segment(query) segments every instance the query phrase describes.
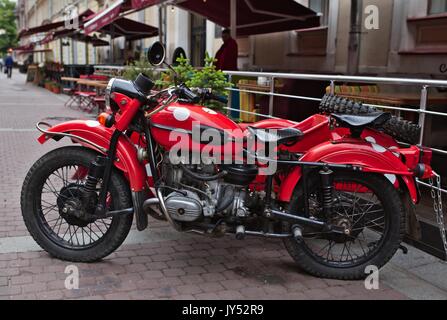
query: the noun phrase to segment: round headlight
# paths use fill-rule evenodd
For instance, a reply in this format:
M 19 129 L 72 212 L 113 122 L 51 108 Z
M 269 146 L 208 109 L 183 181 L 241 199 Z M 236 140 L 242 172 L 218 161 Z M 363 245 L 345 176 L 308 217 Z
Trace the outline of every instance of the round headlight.
M 109 82 L 105 91 L 105 103 L 107 108 L 111 108 L 111 97 L 113 86 L 114 83 L 116 79 L 114 78 L 112 78 Z

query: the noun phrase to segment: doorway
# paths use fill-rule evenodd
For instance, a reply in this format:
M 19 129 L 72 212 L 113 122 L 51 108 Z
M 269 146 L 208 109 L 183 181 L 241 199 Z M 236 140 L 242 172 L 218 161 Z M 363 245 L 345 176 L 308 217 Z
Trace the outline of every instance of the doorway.
M 191 14 L 191 56 L 190 54 L 191 60 L 191 64 L 196 67 L 204 67 L 204 62 L 206 51 L 206 19 L 195 14 Z

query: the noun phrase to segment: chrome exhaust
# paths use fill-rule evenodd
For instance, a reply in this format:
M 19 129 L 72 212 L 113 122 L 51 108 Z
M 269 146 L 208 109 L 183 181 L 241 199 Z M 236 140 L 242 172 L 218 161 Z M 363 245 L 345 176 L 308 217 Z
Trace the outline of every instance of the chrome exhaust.
M 180 225 L 174 221 L 168 212 L 167 208 L 166 207 L 162 193 L 160 188 L 157 188 L 156 193 L 158 199 L 158 204 L 162 212 L 169 223 L 178 231 L 182 231 L 182 229 Z M 149 201 L 151 200 L 153 199 L 149 199 Z

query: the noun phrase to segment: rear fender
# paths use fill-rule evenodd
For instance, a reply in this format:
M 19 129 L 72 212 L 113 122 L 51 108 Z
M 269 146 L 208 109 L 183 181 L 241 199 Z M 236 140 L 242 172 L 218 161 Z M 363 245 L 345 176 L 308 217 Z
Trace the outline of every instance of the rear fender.
M 72 138 L 72 141 L 94 150 L 102 154 L 105 154 L 104 150 L 109 148 L 111 138 L 114 130 L 105 127 L 96 121 L 84 121 L 78 120 L 59 124 L 49 129 L 48 132 L 59 133 L 69 133 L 90 141 L 102 148 L 103 150 L 98 149 L 91 145 L 79 140 Z M 117 147 L 117 158 L 114 164 L 116 168 L 123 172 L 129 181 L 132 192 L 141 192 L 146 190 L 147 182 L 147 173 L 144 165 L 138 161 L 137 150 L 134 144 L 126 136 L 122 136 L 119 140 Z M 53 136 L 49 134 L 43 134 L 38 140 L 42 145 L 51 139 L 60 140 L 60 136 Z
M 390 151 L 374 143 L 362 142 L 341 142 L 337 143 L 331 142 L 326 142 L 317 146 L 310 150 L 300 160 L 304 162 L 320 162 L 332 164 L 347 164 L 362 167 L 364 172 L 376 173 L 384 175 L 397 189 L 401 189 L 408 193 L 414 203 L 419 203 L 419 196 L 413 174 L 403 162 L 394 154 Z M 294 191 L 302 176 L 302 171 L 300 167 L 295 167 L 281 184 L 279 200 L 285 202 L 290 202 Z M 401 186 L 402 182 L 406 186 L 406 190 Z

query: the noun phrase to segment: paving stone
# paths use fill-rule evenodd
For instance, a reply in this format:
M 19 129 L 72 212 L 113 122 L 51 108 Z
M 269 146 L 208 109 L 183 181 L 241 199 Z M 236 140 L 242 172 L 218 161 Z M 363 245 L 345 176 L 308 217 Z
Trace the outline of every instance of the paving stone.
M 5 286 L 7 286 L 9 282 L 9 279 L 6 277 L 0 277 L 0 287 Z

